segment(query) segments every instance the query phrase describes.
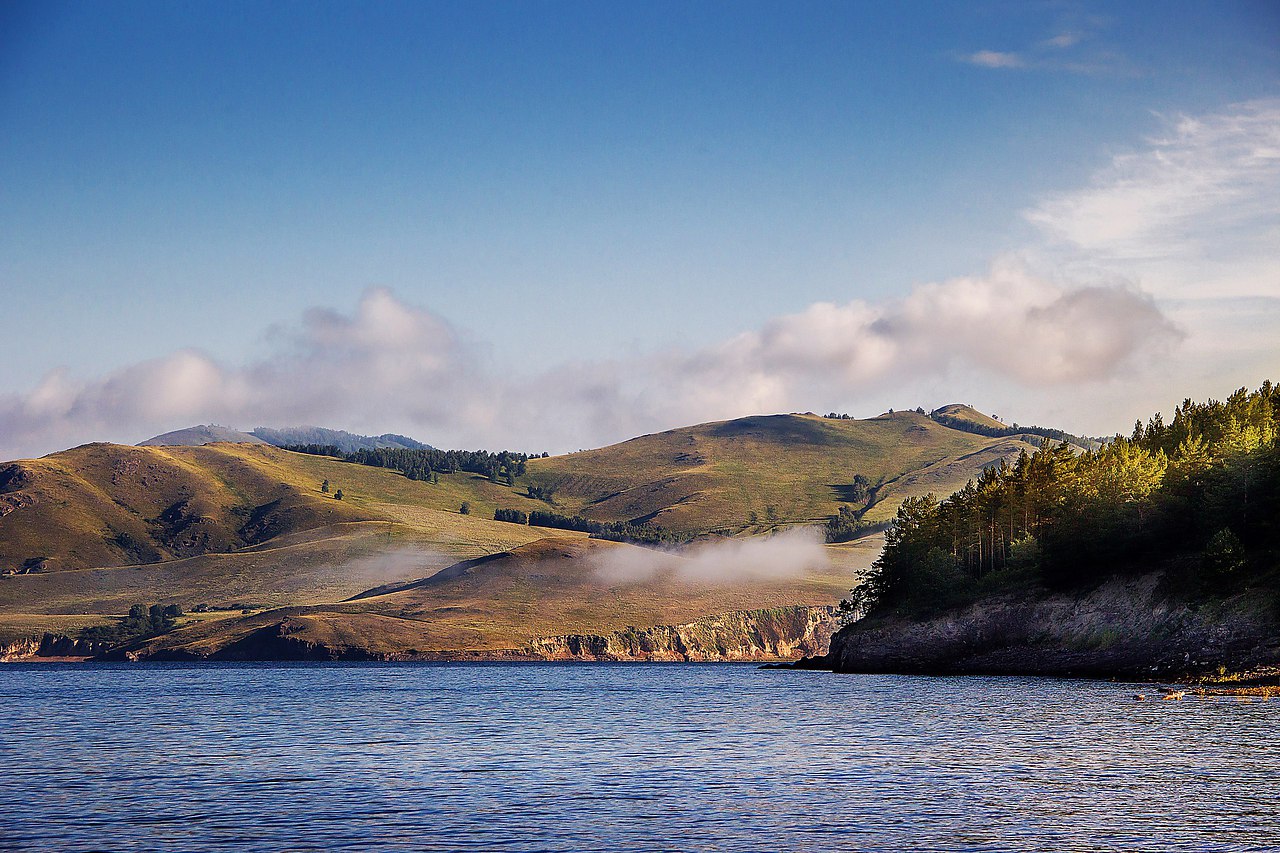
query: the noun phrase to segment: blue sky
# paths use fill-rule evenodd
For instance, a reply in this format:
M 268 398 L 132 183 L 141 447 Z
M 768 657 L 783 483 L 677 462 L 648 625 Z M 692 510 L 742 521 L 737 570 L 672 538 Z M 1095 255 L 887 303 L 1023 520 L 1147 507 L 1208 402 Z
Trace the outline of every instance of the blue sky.
M 98 437 L 132 441 L 191 420 L 233 420 L 240 427 L 330 416 L 329 426 L 398 430 L 450 446 L 533 440 L 557 450 L 625 438 L 628 431 L 738 414 L 746 402 L 873 414 L 885 405 L 939 405 L 956 398 L 1081 430 L 1108 431 L 1190 393 L 1218 393 L 1279 374 L 1280 362 L 1255 328 L 1244 350 L 1206 354 L 1209 342 L 1277 310 L 1270 239 L 1280 233 L 1275 207 L 1251 196 L 1246 223 L 1212 216 L 1180 223 L 1191 234 L 1226 234 L 1230 258 L 1126 249 L 1070 223 L 1089 193 L 1110 212 L 1136 209 L 1108 192 L 1173 181 L 1151 171 L 1183 154 L 1221 187 L 1270 186 L 1277 172 L 1268 158 L 1280 90 L 1280 11 L 1271 3 L 380 3 L 42 3 L 7 3 L 0 12 L 0 274 L 7 342 L 0 410 L 14 452 L 35 453 Z M 1046 388 L 988 352 L 924 357 L 898 354 L 871 379 L 839 361 L 850 353 L 768 355 L 736 342 L 824 304 L 864 303 L 892 319 L 920 288 L 969 276 L 1051 300 L 1080 288 L 1122 285 L 1135 295 L 1133 340 L 1103 346 L 1125 369 L 1066 370 Z M 275 407 L 263 379 L 320 364 L 339 372 L 354 363 L 420 366 L 376 398 L 327 390 Z M 377 337 L 378 306 L 394 305 L 436 340 L 407 343 L 392 356 L 334 352 L 313 320 L 329 311 L 351 334 Z M 164 373 L 182 404 L 126 405 L 139 376 L 192 350 L 215 371 Z M 653 405 L 662 388 L 634 383 L 637 374 L 680 378 L 718 358 L 705 381 L 733 389 L 717 407 L 700 384 L 675 391 L 706 405 Z M 604 386 L 635 418 L 570 410 Z M 1221 180 L 1223 156 L 1245 143 L 1264 156 L 1260 174 L 1231 158 L 1232 176 Z M 475 400 L 430 371 L 446 363 L 488 394 Z M 562 392 L 555 418 L 509 384 Z M 394 402 L 427 385 L 431 406 Z M 1161 322 L 1148 324 L 1142 299 L 1156 303 Z M 1123 386 L 1126 374 L 1141 375 L 1143 395 Z M 1014 282 L 1054 282 L 1061 294 Z M 1220 299 L 1254 300 L 1233 313 Z M 819 364 L 847 378 L 824 383 Z M 520 411 L 526 433 L 505 422 Z

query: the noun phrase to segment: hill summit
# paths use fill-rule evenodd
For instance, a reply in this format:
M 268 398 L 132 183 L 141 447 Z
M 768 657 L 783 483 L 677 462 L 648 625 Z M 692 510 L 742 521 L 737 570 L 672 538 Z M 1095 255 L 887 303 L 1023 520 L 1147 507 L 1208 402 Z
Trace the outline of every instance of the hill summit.
M 953 403 L 943 406 L 935 410 L 932 414 L 935 420 L 945 423 L 947 418 L 959 423 L 956 425 L 968 425 L 997 430 L 1006 429 L 1008 426 L 993 416 L 989 416 L 966 404 Z
M 333 446 L 346 454 L 359 450 L 396 449 L 430 450 L 431 446 L 406 436 L 390 433 L 374 436 L 367 436 L 340 430 L 311 426 L 281 428 L 257 427 L 250 432 L 244 432 L 228 427 L 209 424 L 195 426 L 164 433 L 141 442 L 136 446 L 200 446 L 217 443 L 242 443 L 285 447 L 295 445 Z
M 201 446 L 214 443 L 234 443 L 265 444 L 270 443 L 254 435 L 228 427 L 211 424 L 194 426 L 161 434 L 141 442 L 136 446 Z

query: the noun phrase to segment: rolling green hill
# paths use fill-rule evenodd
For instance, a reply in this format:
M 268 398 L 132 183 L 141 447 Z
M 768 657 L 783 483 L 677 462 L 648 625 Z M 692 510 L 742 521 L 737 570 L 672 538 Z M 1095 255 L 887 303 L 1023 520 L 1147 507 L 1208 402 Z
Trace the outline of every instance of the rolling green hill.
M 198 446 L 215 443 L 235 443 L 264 444 L 269 443 L 256 436 L 227 427 L 210 424 L 190 427 L 161 434 L 138 443 L 138 446 Z
M 0 468 L 0 635 L 102 622 L 140 602 L 216 607 L 185 630 L 211 647 L 224 646 L 246 618 L 255 625 L 288 608 L 296 632 L 308 625 L 347 636 L 359 625 L 380 625 L 389 633 L 374 645 L 438 651 L 509 648 L 543 635 L 620 630 L 632 625 L 688 622 L 714 613 L 795 604 L 835 604 L 879 551 L 878 538 L 826 547 L 827 565 L 784 578 L 745 577 L 735 584 L 682 582 L 660 572 L 638 583 L 602 587 L 595 568 L 601 553 L 652 554 L 634 546 L 588 540 L 584 534 L 493 521 L 494 509 L 547 510 L 605 521 L 645 521 L 702 539 L 760 534 L 798 524 L 821 523 L 845 503 L 871 521 L 888 519 L 905 496 L 956 489 L 988 465 L 1016 455 L 1026 444 L 953 430 L 912 412 L 859 421 L 792 415 L 753 417 L 658 433 L 597 450 L 529 461 L 527 475 L 509 486 L 472 473 L 440 473 L 438 484 L 412 479 L 390 470 L 252 444 L 152 447 L 93 444 Z M 444 566 L 504 554 L 463 575 L 431 577 Z M 344 602 L 366 590 L 428 578 L 403 591 Z M 530 486 L 552 492 L 552 503 L 528 497 Z
M 831 605 L 833 593 L 849 582 L 849 571 L 838 563 L 791 578 L 765 582 L 706 582 L 681 576 L 677 566 L 648 577 L 627 580 L 601 573 L 611 560 L 644 558 L 643 549 L 620 543 L 582 538 L 548 537 L 484 559 L 466 561 L 397 591 L 344 602 L 272 611 L 201 624 L 141 644 L 134 653 L 144 656 L 204 656 L 236 653 L 234 646 L 263 631 L 271 638 L 284 631 L 293 643 L 353 649 L 379 655 L 422 655 L 463 652 L 514 652 L 543 637 L 561 634 L 597 635 L 630 627 L 686 623 L 711 614 L 795 605 Z
M 455 514 L 463 501 L 471 502 L 476 516 L 466 525 L 492 515 L 496 505 L 540 506 L 480 477 L 467 474 L 448 475 L 436 486 L 410 481 L 394 472 L 345 463 L 328 458 L 293 453 L 264 445 L 225 444 L 169 447 L 131 447 L 95 443 L 45 457 L 0 465 L 0 570 L 34 566 L 46 571 L 154 563 L 212 553 L 226 553 L 263 544 L 281 536 L 352 522 L 389 521 L 416 528 L 440 529 L 440 519 L 422 514 L 428 509 Z M 344 501 L 333 498 L 338 488 L 344 490 Z M 330 493 L 320 491 L 325 480 L 331 483 Z
M 980 428 L 1001 430 L 1007 428 L 1007 425 L 993 417 L 982 413 L 970 406 L 963 404 L 949 404 L 935 410 L 931 415 L 935 417 L 948 418 L 961 424 Z
M 528 482 L 552 491 L 558 510 L 604 521 L 649 521 L 672 530 L 695 533 L 711 530 L 732 534 L 758 532 L 780 523 L 823 522 L 843 504 L 854 505 L 870 521 L 889 520 L 903 497 L 932 491 L 942 493 L 958 488 L 988 465 L 1035 447 L 1013 438 L 990 438 L 951 429 L 915 412 L 899 412 L 865 420 L 833 419 L 809 415 L 773 415 L 710 423 L 636 438 L 617 445 L 529 462 Z M 870 484 L 870 495 L 860 495 L 853 484 L 859 474 Z

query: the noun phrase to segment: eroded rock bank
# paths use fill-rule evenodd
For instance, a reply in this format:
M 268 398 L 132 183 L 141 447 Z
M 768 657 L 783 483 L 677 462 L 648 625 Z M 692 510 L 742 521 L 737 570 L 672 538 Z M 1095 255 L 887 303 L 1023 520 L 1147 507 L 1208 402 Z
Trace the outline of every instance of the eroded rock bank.
M 13 640 L 0 645 L 0 662 L 10 662 L 48 658 L 86 658 L 103 652 L 106 648 L 105 644 L 70 638 L 64 635 L 46 632 L 42 635 Z
M 541 638 L 525 650 L 532 657 L 548 660 L 675 661 L 769 661 L 824 654 L 838 625 L 836 608 L 795 606 L 763 610 L 741 611 L 706 618 L 682 625 L 656 626 L 644 629 L 630 628 L 601 635 L 567 635 Z
M 1272 671 L 1280 662 L 1280 604 L 1272 591 L 1248 591 L 1224 600 L 1199 603 L 1163 594 L 1160 574 L 1113 580 L 1086 592 L 996 596 L 928 618 L 888 615 L 867 617 L 835 633 L 826 656 L 804 660 L 800 666 L 866 673 L 999 674 L 1105 677 L 1138 679 L 1205 678 Z
M 526 646 L 496 649 L 449 649 L 423 650 L 411 646 L 412 634 L 397 634 L 409 620 L 353 615 L 349 625 L 319 627 L 304 614 L 282 611 L 274 615 L 265 613 L 229 624 L 224 633 L 207 637 L 198 642 L 185 642 L 182 631 L 112 650 L 100 656 L 100 660 L 316 660 L 383 661 L 387 660 L 624 661 L 778 661 L 825 654 L 838 623 L 836 607 L 796 606 L 733 612 L 703 618 L 684 624 L 625 629 L 598 635 L 574 634 L 536 638 Z

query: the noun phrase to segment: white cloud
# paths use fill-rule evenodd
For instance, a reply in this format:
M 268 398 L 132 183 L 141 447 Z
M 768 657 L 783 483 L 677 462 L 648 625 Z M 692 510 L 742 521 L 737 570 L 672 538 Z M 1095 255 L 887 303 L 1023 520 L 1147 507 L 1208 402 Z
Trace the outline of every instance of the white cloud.
M 1058 49 L 1065 49 L 1073 47 L 1078 44 L 1083 40 L 1083 34 L 1072 31 L 1067 31 L 1045 40 L 1042 44 L 1047 47 Z
M 981 50 L 970 54 L 966 54 L 961 57 L 962 61 L 981 67 L 995 69 L 1013 69 L 1026 67 L 1025 61 L 1016 53 L 987 50 Z
M 1028 386 L 1080 383 L 1107 377 L 1176 339 L 1176 332 L 1147 296 L 1125 285 L 1062 286 L 1030 275 L 1016 261 L 1003 260 L 988 275 L 919 286 L 904 299 L 881 302 L 820 303 L 703 349 L 658 351 L 624 360 L 565 365 L 528 378 L 486 368 L 479 351 L 430 311 L 405 304 L 385 289 L 368 290 L 351 316 L 318 310 L 306 312 L 297 330 L 274 330 L 274 357 L 238 368 L 188 349 L 92 380 L 76 381 L 55 370 L 31 393 L 0 399 L 0 429 L 5 457 L 126 433 L 135 441 L 157 432 L 206 421 L 248 426 L 318 423 L 379 432 L 394 428 L 439 444 L 574 449 L 686 423 L 756 413 L 810 408 L 816 399 L 857 396 L 878 388 L 960 369 L 974 369 Z
M 483 397 L 485 378 L 474 373 L 471 350 L 447 324 L 428 312 L 406 306 L 386 289 L 366 291 L 353 315 L 345 316 L 326 310 L 308 310 L 296 330 L 273 330 L 270 337 L 275 352 L 270 358 L 239 368 L 226 365 L 197 350 L 183 350 L 88 380 L 73 379 L 61 370 L 52 371 L 30 394 L 0 397 L 0 455 L 40 452 L 94 439 L 137 440 L 151 433 L 210 420 L 242 426 L 342 422 L 371 426 L 387 419 L 426 425 L 455 416 L 453 401 L 461 387 Z
M 1205 296 L 1280 295 L 1280 137 L 1280 98 L 1245 103 L 1227 112 L 1199 118 L 1180 116 L 1166 121 L 1166 132 L 1139 150 L 1116 155 L 1084 189 L 1055 194 L 1024 213 L 1027 219 L 1040 228 L 1059 253 L 1058 259 L 1121 270 L 1161 296 Z
M 77 378 L 55 369 L 30 391 L 0 396 L 0 458 L 47 452 L 89 440 L 139 440 L 153 433 L 209 421 L 242 427 L 315 423 L 369 432 L 400 431 L 443 446 L 571 450 L 694 422 L 776 411 L 937 404 L 966 398 L 1026 423 L 1036 418 L 1078 431 L 1110 432 L 1188 393 L 1218 394 L 1280 373 L 1280 338 L 1258 316 L 1275 317 L 1280 300 L 1280 101 L 1257 101 L 1217 115 L 1174 119 L 1146 148 L 1116 156 L 1081 190 L 1056 194 L 1025 213 L 1044 235 L 1038 243 L 994 262 L 986 274 L 923 284 L 892 300 L 818 303 L 705 347 L 656 350 L 623 358 L 568 363 L 532 374 L 487 363 L 484 349 L 427 309 L 406 304 L 386 289 L 368 290 L 350 315 L 322 309 L 306 310 L 295 327 L 270 330 L 267 357 L 239 366 L 187 349 L 96 377 Z M 1090 399 L 1087 409 L 1063 401 Z
M 1015 69 L 1096 76 L 1130 76 L 1137 71 L 1128 59 L 1113 48 L 1092 42 L 1095 35 L 1109 26 L 1104 19 L 1092 17 L 1073 21 L 1050 38 L 1028 43 L 1019 51 L 980 50 L 976 52 L 954 54 L 957 61 L 989 69 Z

